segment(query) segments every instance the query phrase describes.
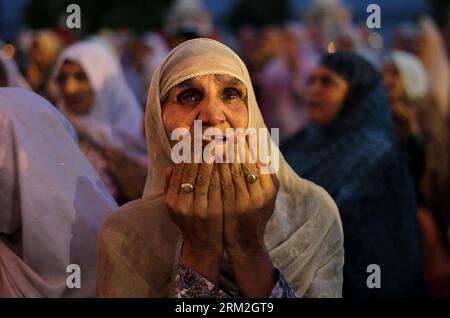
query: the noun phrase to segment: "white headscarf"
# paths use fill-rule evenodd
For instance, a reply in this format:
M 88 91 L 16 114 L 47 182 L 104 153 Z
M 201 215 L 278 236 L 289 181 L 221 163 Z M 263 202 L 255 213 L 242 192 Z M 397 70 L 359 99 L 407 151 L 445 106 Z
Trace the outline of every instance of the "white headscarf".
M 395 50 L 389 54 L 384 63 L 393 63 L 397 68 L 399 72 L 401 80 L 403 84 L 407 97 L 412 100 L 415 100 L 426 97 L 428 90 L 428 80 L 426 71 L 421 62 L 417 57 L 412 54 L 403 51 Z
M 56 76 L 64 61 L 68 60 L 80 64 L 87 76 L 94 92 L 95 98 L 95 104 L 87 115 L 76 115 L 72 113 L 64 106 L 63 102 L 59 103 L 61 110 L 77 129 L 90 137 L 101 146 L 115 146 L 123 150 L 127 149 L 130 138 L 139 144 L 144 142 L 143 125 L 143 114 L 136 98 L 127 84 L 120 65 L 114 55 L 103 44 L 92 41 L 79 42 L 64 49 L 58 58 L 55 75 Z
M 0 52 L 0 66 L 3 67 L 5 73 L 7 78 L 7 86 L 10 87 L 20 87 L 30 89 L 29 85 L 25 79 L 19 71 L 18 67 L 15 61 L 11 58 L 6 58 L 3 52 Z
M 79 150 L 74 129 L 58 110 L 41 97 L 30 91 L 18 88 L 0 88 L 0 290 L 0 297 L 70 297 L 74 296 L 91 297 L 95 296 L 95 287 L 97 236 L 100 225 L 109 212 L 118 207 L 92 167 Z M 81 270 L 81 289 L 68 289 L 65 283 L 69 275 L 66 271 L 69 264 L 78 264 Z

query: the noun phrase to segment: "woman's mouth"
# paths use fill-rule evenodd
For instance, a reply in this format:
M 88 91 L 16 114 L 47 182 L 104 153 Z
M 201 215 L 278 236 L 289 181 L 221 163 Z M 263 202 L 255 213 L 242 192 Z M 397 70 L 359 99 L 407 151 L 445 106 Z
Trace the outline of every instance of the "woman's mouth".
M 321 102 L 315 101 L 310 101 L 312 100 L 308 101 L 308 106 L 312 108 L 321 108 L 322 104 Z

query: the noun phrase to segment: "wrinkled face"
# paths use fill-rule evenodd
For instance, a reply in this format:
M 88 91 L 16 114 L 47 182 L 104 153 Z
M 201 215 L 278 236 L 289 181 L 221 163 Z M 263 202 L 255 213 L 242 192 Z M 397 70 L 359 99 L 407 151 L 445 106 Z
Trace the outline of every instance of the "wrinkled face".
M 90 111 L 94 104 L 94 94 L 91 86 L 86 74 L 78 63 L 76 63 L 69 61 L 65 61 L 60 69 L 56 79 L 65 105 L 69 111 L 75 114 L 80 115 L 86 114 Z
M 310 120 L 316 124 L 322 126 L 329 124 L 338 114 L 343 104 L 349 88 L 347 81 L 336 73 L 321 65 L 318 65 L 314 71 L 309 80 L 307 94 L 307 98 L 308 112 Z
M 394 63 L 388 63 L 383 66 L 382 74 L 384 83 L 390 100 L 393 101 L 397 100 L 405 96 L 405 91 L 398 69 Z
M 168 96 L 162 105 L 162 114 L 164 126 L 169 137 L 174 130 L 178 128 L 184 128 L 188 130 L 192 133 L 194 120 L 201 120 L 203 131 L 209 127 L 218 128 L 225 136 L 227 128 L 241 128 L 246 129 L 248 125 L 247 90 L 244 84 L 239 80 L 232 76 L 215 74 L 195 77 L 182 82 L 171 89 Z M 172 147 L 178 141 L 171 141 Z

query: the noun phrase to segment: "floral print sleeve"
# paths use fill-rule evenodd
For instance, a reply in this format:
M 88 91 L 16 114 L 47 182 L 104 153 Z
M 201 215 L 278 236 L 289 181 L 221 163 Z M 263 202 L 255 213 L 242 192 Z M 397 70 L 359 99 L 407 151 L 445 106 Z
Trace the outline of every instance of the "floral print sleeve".
M 180 298 L 231 298 L 232 296 L 220 289 L 214 284 L 189 267 L 185 266 L 181 264 L 175 279 L 176 288 L 175 293 L 175 297 Z M 270 298 L 296 298 L 296 293 L 294 287 L 290 285 L 279 270 L 275 270 L 278 280 L 271 292 Z
M 276 274 L 278 278 L 277 282 L 272 290 L 270 298 L 297 298 L 296 292 L 294 287 L 289 283 L 281 272 L 277 269 L 276 270 Z

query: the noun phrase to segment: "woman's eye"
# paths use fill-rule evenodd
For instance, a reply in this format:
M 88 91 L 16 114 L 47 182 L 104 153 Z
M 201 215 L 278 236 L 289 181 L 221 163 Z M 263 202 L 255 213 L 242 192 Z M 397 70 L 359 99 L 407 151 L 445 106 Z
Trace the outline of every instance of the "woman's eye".
M 85 74 L 81 73 L 76 73 L 78 74 L 74 74 L 76 75 L 74 76 L 76 80 L 80 82 L 88 80 L 87 79 L 87 78 Z
M 240 95 L 238 91 L 234 89 L 226 89 L 224 92 L 224 98 L 227 100 L 232 100 L 240 97 Z
M 326 87 L 330 86 L 332 84 L 332 80 L 328 77 L 323 77 L 322 80 L 322 84 Z
M 67 77 L 67 75 L 58 75 L 56 79 L 56 82 L 60 84 L 64 83 L 66 81 Z
M 196 101 L 196 97 L 194 95 L 190 94 L 188 95 L 184 95 L 182 98 L 183 101 L 188 102 L 194 102 Z
M 200 99 L 200 94 L 190 91 L 189 92 L 185 92 L 181 93 L 178 97 L 178 99 L 180 102 L 190 104 L 198 102 Z

